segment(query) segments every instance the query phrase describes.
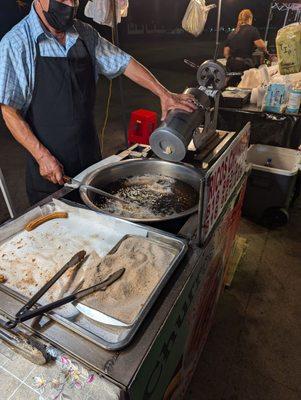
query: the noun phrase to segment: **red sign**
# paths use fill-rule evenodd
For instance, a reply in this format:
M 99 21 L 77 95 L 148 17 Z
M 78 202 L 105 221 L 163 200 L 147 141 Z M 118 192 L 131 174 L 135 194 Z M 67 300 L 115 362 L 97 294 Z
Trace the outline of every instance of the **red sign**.
M 202 242 L 204 242 L 212 230 L 227 203 L 247 169 L 247 154 L 249 143 L 250 131 L 250 127 L 249 123 L 235 139 L 223 155 L 207 174 L 205 181 L 205 187 L 203 213 Z

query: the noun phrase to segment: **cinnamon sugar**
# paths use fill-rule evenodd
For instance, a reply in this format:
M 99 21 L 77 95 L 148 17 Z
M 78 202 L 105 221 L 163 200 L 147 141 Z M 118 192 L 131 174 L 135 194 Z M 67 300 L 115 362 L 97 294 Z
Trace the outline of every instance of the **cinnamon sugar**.
M 122 268 L 127 269 L 121 279 L 113 284 L 104 292 L 98 292 L 88 297 L 81 302 L 84 304 L 102 312 L 127 324 L 132 324 L 135 320 L 144 305 L 159 282 L 167 268 L 175 257 L 174 251 L 148 239 L 141 237 L 129 237 L 123 241 L 119 248 L 114 254 L 106 256 L 100 263 L 96 263 L 89 271 L 83 268 L 76 278 L 77 283 L 84 278 L 84 287 L 90 287 L 105 279 L 114 272 Z

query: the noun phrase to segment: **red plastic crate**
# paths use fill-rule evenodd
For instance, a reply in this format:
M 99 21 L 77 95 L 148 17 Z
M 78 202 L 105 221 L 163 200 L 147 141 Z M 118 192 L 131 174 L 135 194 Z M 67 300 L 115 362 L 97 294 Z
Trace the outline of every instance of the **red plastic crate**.
M 154 130 L 158 127 L 158 117 L 157 113 L 147 110 L 143 109 L 139 109 L 131 113 L 130 122 L 128 132 L 128 141 L 130 145 L 137 143 L 147 145 L 149 144 L 149 139 Z

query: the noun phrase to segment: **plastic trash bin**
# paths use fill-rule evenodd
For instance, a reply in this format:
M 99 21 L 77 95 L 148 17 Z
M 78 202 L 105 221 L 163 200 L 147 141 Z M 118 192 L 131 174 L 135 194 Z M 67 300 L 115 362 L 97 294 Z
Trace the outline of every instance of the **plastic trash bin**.
M 270 228 L 273 228 L 285 225 L 288 221 L 289 217 L 288 210 L 296 188 L 296 184 L 300 167 L 301 157 L 301 153 L 296 150 L 265 145 L 258 144 L 251 146 L 248 152 L 248 161 L 252 167 L 251 173 L 248 179 L 246 194 L 243 209 L 243 215 L 257 222 Z

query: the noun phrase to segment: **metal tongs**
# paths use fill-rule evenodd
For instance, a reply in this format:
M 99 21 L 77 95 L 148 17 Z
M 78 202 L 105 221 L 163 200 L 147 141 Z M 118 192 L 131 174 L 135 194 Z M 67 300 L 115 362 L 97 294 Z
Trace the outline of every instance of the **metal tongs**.
M 104 291 L 117 280 L 121 278 L 125 271 L 124 267 L 111 275 L 103 281 L 94 286 L 77 292 L 44 306 L 42 306 L 32 310 L 32 307 L 35 306 L 38 301 L 57 281 L 66 271 L 84 261 L 86 255 L 86 251 L 82 251 L 73 256 L 72 258 L 68 263 L 64 265 L 62 269 L 45 285 L 17 312 L 14 320 L 9 321 L 4 325 L 8 329 L 14 329 L 18 324 L 26 321 L 43 314 L 74 301 L 78 301 L 82 298 L 100 290 Z

